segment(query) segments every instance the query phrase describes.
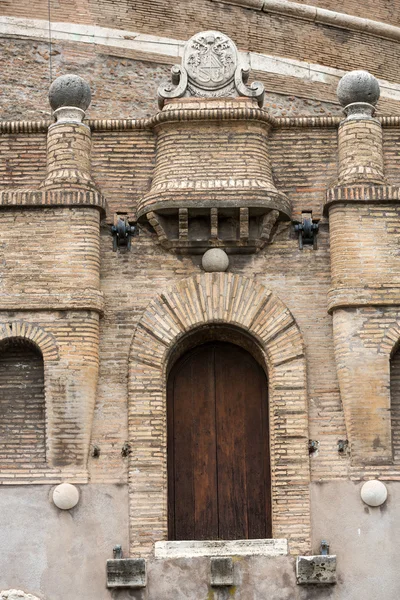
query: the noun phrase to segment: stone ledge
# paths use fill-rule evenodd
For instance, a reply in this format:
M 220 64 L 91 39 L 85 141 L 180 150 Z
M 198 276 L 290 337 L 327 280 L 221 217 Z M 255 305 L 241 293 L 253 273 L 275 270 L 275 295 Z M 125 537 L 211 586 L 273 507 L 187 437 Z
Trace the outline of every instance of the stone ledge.
M 325 216 L 328 216 L 328 210 L 332 204 L 343 203 L 365 203 L 363 202 L 377 203 L 400 202 L 400 187 L 388 185 L 374 185 L 368 184 L 364 185 L 343 186 L 338 186 L 327 190 L 326 197 L 326 203 L 324 209 Z
M 77 206 L 94 207 L 99 209 L 105 213 L 107 206 L 106 201 L 100 192 L 94 190 L 78 189 L 72 189 L 72 184 L 65 183 L 65 189 L 37 190 L 32 190 L 14 189 L 0 191 L 0 208 L 4 209 L 42 207 L 69 206 Z
M 0 311 L 46 311 L 61 310 L 65 311 L 72 310 L 90 310 L 103 314 L 104 310 L 104 297 L 103 292 L 99 290 L 86 288 L 82 290 L 68 290 L 38 294 L 23 293 L 19 294 L 2 294 L 0 301 Z
M 274 557 L 288 555 L 288 544 L 286 539 L 260 539 L 258 540 L 200 541 L 169 541 L 155 542 L 155 559 L 189 558 L 202 557 L 235 556 L 259 556 Z
M 360 287 L 340 287 L 329 289 L 327 296 L 328 304 L 327 309 L 330 314 L 335 310 L 343 308 L 354 308 L 364 306 L 396 306 L 400 305 L 400 285 L 392 284 L 383 285 L 378 285 L 374 287 L 370 286 Z

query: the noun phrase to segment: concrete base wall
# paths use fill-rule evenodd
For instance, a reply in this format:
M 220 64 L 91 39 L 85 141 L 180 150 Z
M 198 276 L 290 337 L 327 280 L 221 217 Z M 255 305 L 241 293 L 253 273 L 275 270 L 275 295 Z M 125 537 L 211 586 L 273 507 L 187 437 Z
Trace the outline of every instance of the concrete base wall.
M 320 540 L 325 539 L 329 542 L 331 554 L 337 554 L 338 584 L 325 586 L 297 586 L 295 580 L 295 557 L 234 557 L 234 587 L 224 589 L 210 588 L 210 560 L 206 558 L 188 558 L 161 560 L 151 559 L 147 562 L 148 584 L 144 590 L 106 590 L 106 559 L 112 557 L 113 546 L 119 544 L 128 549 L 128 495 L 126 485 L 90 485 L 80 487 L 81 497 L 78 506 L 70 511 L 59 511 L 51 500 L 52 486 L 15 486 L 0 489 L 0 590 L 16 588 L 37 596 L 42 600 L 105 600 L 113 598 L 120 600 L 260 600 L 311 600 L 317 598 L 323 600 L 364 600 L 398 598 L 400 594 L 396 548 L 400 533 L 400 483 L 388 482 L 388 500 L 381 508 L 369 508 L 360 500 L 361 483 L 342 482 L 313 483 L 311 487 L 313 540 L 311 552 L 318 553 Z

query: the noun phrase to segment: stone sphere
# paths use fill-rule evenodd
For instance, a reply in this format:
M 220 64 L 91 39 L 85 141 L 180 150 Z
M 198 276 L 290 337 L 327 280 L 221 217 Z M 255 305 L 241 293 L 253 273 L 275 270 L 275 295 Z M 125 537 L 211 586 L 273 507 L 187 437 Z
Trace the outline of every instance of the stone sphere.
M 49 101 L 53 111 L 66 106 L 79 108 L 84 111 L 87 109 L 91 101 L 91 93 L 90 88 L 87 82 L 79 76 L 72 74 L 68 74 L 59 77 L 51 84 L 49 92 Z
M 229 260 L 228 256 L 225 251 L 219 248 L 212 248 L 205 252 L 202 258 L 202 265 L 203 269 L 207 272 L 222 272 L 226 271 L 229 265 Z
M 76 506 L 79 500 L 79 492 L 77 488 L 73 485 L 68 483 L 62 483 L 55 488 L 53 492 L 53 500 L 55 505 L 59 508 L 63 510 L 67 510 L 71 509 Z
M 367 103 L 375 106 L 379 99 L 380 95 L 380 89 L 378 81 L 374 76 L 367 71 L 363 70 L 357 70 L 346 73 L 339 82 L 337 90 L 337 95 L 340 102 L 343 107 L 353 103 Z
M 387 497 L 387 489 L 384 483 L 380 481 L 376 480 L 370 480 L 363 485 L 361 489 L 361 497 L 364 502 L 368 505 L 372 507 L 376 507 L 382 505 L 386 501 Z

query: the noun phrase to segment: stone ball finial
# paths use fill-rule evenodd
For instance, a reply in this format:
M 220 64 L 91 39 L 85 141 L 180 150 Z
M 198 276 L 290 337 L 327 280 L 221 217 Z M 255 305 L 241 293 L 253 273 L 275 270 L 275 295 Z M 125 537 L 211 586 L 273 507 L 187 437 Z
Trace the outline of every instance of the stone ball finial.
M 84 111 L 89 107 L 91 100 L 91 93 L 89 84 L 84 79 L 77 75 L 72 74 L 68 74 L 59 77 L 53 81 L 50 87 L 49 94 L 49 101 L 53 112 L 62 107 L 73 107 L 78 108 Z
M 340 79 L 337 89 L 337 95 L 340 102 L 343 107 L 356 103 L 366 103 L 375 106 L 379 100 L 380 94 L 380 88 L 378 80 L 371 74 L 367 71 L 363 70 L 355 70 L 347 73 Z
M 49 94 L 49 101 L 55 117 L 58 123 L 80 123 L 84 118 L 86 109 L 89 107 L 91 100 L 91 92 L 88 83 L 83 79 L 77 75 L 72 74 L 68 74 L 59 77 L 54 81 L 50 87 Z

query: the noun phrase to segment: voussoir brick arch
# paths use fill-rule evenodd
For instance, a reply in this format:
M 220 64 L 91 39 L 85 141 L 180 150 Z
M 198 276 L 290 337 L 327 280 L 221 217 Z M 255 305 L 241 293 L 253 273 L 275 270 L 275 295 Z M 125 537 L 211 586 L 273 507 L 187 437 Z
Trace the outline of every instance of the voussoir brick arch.
M 54 337 L 39 326 L 23 321 L 13 321 L 9 323 L 0 324 L 0 345 L 3 340 L 12 339 L 24 339 L 34 344 L 41 351 L 44 361 L 53 361 L 59 358 L 58 346 Z
M 34 464 L 33 460 L 24 459 L 23 463 L 15 461 L 12 469 L 8 468 L 5 478 L 0 473 L 0 484 L 8 482 L 7 475 L 13 474 L 15 482 L 30 480 L 31 474 L 34 470 L 36 476 L 35 483 L 38 481 L 37 476 L 43 474 L 43 483 L 48 481 L 44 475 L 52 465 L 55 454 L 55 447 L 58 443 L 60 435 L 56 423 L 52 417 L 54 410 L 59 382 L 58 368 L 59 364 L 59 351 L 57 342 L 53 335 L 38 325 L 21 320 L 0 323 L 0 349 L 9 342 L 25 342 L 37 348 L 41 354 L 43 360 L 44 376 L 45 427 L 45 458 L 42 464 Z
M 183 280 L 151 301 L 138 324 L 131 345 L 129 364 L 129 434 L 132 450 L 129 472 L 131 553 L 144 556 L 152 553 L 154 542 L 167 539 L 167 467 L 166 444 L 166 383 L 169 358 L 179 344 L 190 334 L 210 325 L 232 327 L 254 340 L 264 357 L 269 384 L 272 483 L 272 504 L 273 538 L 288 538 L 291 553 L 310 551 L 310 532 L 308 428 L 306 365 L 302 335 L 290 311 L 278 297 L 253 279 L 238 275 L 224 273 L 200 274 Z

